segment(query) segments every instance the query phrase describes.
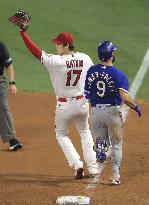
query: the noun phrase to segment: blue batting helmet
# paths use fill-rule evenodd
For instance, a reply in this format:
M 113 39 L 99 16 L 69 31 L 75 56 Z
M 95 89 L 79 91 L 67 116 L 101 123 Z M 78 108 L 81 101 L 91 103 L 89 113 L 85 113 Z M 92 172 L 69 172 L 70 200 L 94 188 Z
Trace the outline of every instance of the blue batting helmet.
M 112 57 L 112 53 L 116 50 L 117 50 L 117 47 L 110 41 L 103 41 L 103 42 L 99 44 L 98 49 L 98 56 L 100 60 L 105 61 L 106 61 Z

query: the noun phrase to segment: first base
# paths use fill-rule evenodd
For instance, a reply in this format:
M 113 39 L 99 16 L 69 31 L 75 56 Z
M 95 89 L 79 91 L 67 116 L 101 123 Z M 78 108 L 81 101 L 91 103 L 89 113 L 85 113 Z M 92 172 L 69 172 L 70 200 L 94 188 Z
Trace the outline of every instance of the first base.
M 70 204 L 71 202 L 71 204 L 75 203 L 73 204 L 88 205 L 90 202 L 90 197 L 82 196 L 60 196 L 62 197 L 58 197 L 58 200 L 57 198 L 56 203 L 61 204 Z

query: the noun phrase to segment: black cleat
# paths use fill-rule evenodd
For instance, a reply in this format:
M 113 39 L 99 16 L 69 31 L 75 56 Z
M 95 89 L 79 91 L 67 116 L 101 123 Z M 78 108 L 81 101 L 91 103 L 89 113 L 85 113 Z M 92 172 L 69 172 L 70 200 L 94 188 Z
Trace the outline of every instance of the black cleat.
M 10 145 L 9 150 L 12 151 L 16 151 L 22 148 L 22 144 L 16 139 L 13 139 L 9 141 Z
M 76 170 L 75 180 L 76 178 L 76 180 L 80 180 L 84 178 L 84 169 L 82 168 L 78 168 L 80 169 Z

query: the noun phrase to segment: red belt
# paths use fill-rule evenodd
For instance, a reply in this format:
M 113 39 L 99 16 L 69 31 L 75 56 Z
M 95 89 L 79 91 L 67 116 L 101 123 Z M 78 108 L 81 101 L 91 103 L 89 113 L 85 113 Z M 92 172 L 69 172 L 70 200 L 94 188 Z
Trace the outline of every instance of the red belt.
M 79 96 L 73 97 L 69 97 L 77 100 L 84 98 L 83 97 L 85 96 L 81 95 Z M 63 97 L 65 98 L 58 98 L 58 101 L 63 102 L 67 102 L 67 98 Z

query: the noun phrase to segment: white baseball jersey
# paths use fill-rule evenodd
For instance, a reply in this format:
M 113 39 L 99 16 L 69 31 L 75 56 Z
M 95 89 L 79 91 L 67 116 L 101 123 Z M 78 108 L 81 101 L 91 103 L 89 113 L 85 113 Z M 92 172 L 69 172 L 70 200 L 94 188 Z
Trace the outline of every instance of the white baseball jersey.
M 47 69 L 50 75 L 53 86 L 57 97 L 75 97 L 80 95 L 83 94 L 84 90 L 84 85 L 87 72 L 88 68 L 93 65 L 93 63 L 90 57 L 86 54 L 77 52 L 73 54 L 65 55 L 61 55 L 63 56 L 58 55 L 48 54 L 43 51 L 42 52 L 41 61 Z

